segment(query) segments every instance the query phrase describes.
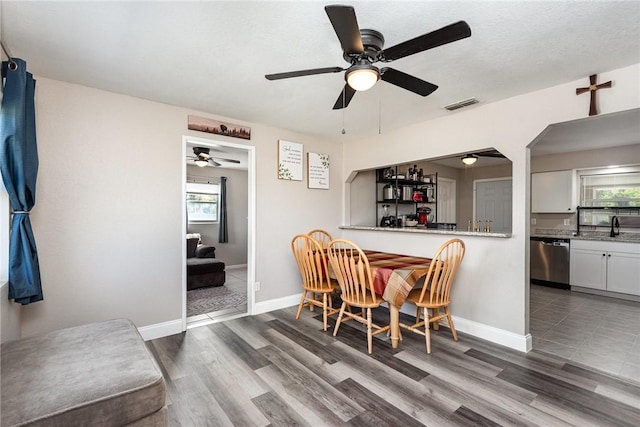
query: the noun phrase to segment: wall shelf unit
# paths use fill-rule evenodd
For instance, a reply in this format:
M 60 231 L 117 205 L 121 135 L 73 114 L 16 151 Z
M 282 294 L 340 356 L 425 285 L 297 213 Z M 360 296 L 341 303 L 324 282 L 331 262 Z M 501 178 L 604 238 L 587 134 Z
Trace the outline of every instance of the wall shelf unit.
M 420 210 L 429 211 L 427 215 L 431 218 L 433 222 L 437 222 L 437 205 L 436 201 L 437 189 L 437 174 L 429 174 L 418 172 L 409 174 L 409 167 L 405 172 L 400 165 L 376 170 L 376 225 L 390 227 L 405 226 L 397 219 L 404 216 L 417 219 Z

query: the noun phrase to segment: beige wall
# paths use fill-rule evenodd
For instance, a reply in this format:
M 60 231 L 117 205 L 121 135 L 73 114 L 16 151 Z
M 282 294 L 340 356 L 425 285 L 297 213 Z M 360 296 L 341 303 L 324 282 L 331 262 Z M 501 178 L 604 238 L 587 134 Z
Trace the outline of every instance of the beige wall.
M 580 151 L 568 153 L 531 157 L 531 173 L 540 172 L 562 170 L 598 168 L 613 165 L 623 166 L 634 165 L 640 165 L 640 144 L 622 146 L 602 149 Z M 531 213 L 531 219 L 535 219 L 536 224 L 531 224 L 530 232 L 534 234 L 537 228 L 568 230 L 572 231 L 576 229 L 577 217 L 575 213 L 564 214 L 560 213 Z M 565 225 L 563 220 L 569 220 L 569 224 Z M 640 134 L 637 138 L 640 142 Z
M 227 207 L 228 217 L 227 221 L 228 233 L 228 243 L 219 243 L 219 223 L 202 224 L 194 223 L 188 224 L 188 233 L 200 233 L 204 244 L 216 246 L 216 258 L 225 262 L 226 266 L 247 265 L 248 207 L 248 175 L 246 170 L 230 169 L 211 167 L 202 168 L 195 166 L 187 166 L 187 182 L 192 182 L 194 176 L 198 182 L 203 182 L 197 178 L 215 178 L 213 182 L 218 183 L 221 176 L 227 176 Z
M 183 165 L 182 136 L 189 135 L 208 138 L 209 134 L 186 130 L 187 114 L 195 114 L 236 123 L 240 121 L 39 77 L 37 81 L 36 96 L 37 127 L 40 162 L 37 202 L 31 216 L 41 264 L 44 300 L 22 308 L 22 334 L 26 336 L 54 329 L 118 317 L 131 318 L 138 327 L 176 321 L 182 317 L 182 250 L 184 243 L 182 212 Z M 342 147 L 336 143 L 258 124 L 244 123 L 252 127 L 252 139 L 246 144 L 255 145 L 257 194 L 256 279 L 261 281 L 262 290 L 256 294 L 256 301 L 260 302 L 299 293 L 299 274 L 289 248 L 291 235 L 321 226 L 337 235 L 341 217 Z M 308 190 L 305 183 L 277 180 L 277 142 L 280 138 L 303 143 L 305 150 L 330 154 L 332 188 L 328 190 Z M 243 143 L 240 139 L 227 138 L 230 142 Z
M 528 330 L 528 278 L 530 154 L 528 146 L 548 125 L 586 117 L 588 109 L 583 100 L 575 96 L 575 88 L 582 81 L 573 81 L 565 84 L 490 104 L 473 106 L 444 117 L 386 133 L 345 145 L 344 156 L 344 176 L 348 176 L 354 171 L 407 162 L 417 158 L 435 158 L 446 157 L 456 153 L 472 152 L 485 147 L 494 147 L 510 159 L 513 166 L 513 236 L 505 239 L 469 236 L 465 237 L 467 248 L 465 259 L 458 273 L 454 290 L 452 310 L 454 315 L 467 321 L 466 330 L 510 337 L 524 337 Z M 379 232 L 354 230 L 346 230 L 344 236 L 366 247 L 419 255 L 431 255 L 447 237 L 439 235 L 405 235 L 408 233 L 384 233 L 384 240 Z M 615 81 L 617 87 L 624 88 L 599 99 L 602 114 L 638 108 L 640 104 L 640 91 L 639 82 L 640 68 L 637 64 L 633 66 L 599 74 L 602 79 Z M 439 141 L 439 144 L 424 144 L 424 141 Z

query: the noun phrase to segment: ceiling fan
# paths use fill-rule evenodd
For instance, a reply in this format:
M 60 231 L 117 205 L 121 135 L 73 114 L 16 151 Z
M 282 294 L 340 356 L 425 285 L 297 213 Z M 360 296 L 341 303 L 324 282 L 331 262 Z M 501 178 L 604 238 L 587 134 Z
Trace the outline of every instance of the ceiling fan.
M 188 156 L 188 159 L 194 160 L 195 164 L 200 167 L 204 167 L 211 163 L 212 165 L 218 167 L 223 165 L 217 161 L 241 164 L 240 160 L 222 158 L 218 157 L 214 157 L 210 155 L 210 148 L 204 147 L 193 147 L 194 156 Z
M 390 67 L 378 68 L 372 64 L 378 62 L 389 62 L 455 41 L 469 37 L 471 33 L 470 28 L 466 22 L 460 21 L 401 43 L 383 50 L 384 38 L 380 32 L 370 29 L 359 29 L 354 8 L 350 6 L 336 5 L 325 6 L 325 10 L 331 22 L 342 47 L 344 60 L 351 64 L 348 68 L 334 67 L 320 68 L 264 75 L 269 80 L 274 80 L 311 75 L 346 71 L 345 76 L 346 83 L 332 109 L 342 109 L 348 106 L 356 91 L 369 90 L 379 79 L 423 96 L 427 96 L 436 90 L 438 86 Z

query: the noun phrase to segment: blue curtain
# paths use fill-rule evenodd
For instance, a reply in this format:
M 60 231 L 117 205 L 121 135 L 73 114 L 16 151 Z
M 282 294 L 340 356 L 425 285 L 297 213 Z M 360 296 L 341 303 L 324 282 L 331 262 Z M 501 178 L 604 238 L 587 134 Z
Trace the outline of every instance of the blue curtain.
M 227 177 L 220 177 L 220 210 L 219 233 L 219 243 L 228 243 L 227 211 L 226 188 Z
M 14 57 L 11 61 L 2 63 L 2 75 L 4 83 L 0 122 L 1 145 L 0 150 L 0 170 L 13 213 L 10 236 L 9 271 L 9 298 L 24 305 L 43 300 L 40 272 L 37 251 L 29 216 L 31 210 L 35 204 L 35 197 L 38 161 L 36 138 L 34 97 L 35 81 L 32 75 L 26 71 L 26 62 Z

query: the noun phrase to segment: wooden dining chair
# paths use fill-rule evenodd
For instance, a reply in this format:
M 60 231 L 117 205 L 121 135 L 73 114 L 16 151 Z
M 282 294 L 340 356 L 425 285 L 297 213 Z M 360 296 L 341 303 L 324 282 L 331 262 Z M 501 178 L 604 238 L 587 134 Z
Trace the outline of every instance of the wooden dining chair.
M 355 243 L 342 239 L 336 239 L 329 243 L 328 253 L 332 270 L 338 281 L 341 290 L 342 304 L 333 335 L 336 336 L 344 316 L 348 316 L 346 320 L 353 319 L 365 325 L 367 330 L 368 354 L 372 353 L 373 336 L 379 333 L 386 332 L 391 326 L 380 326 L 372 322 L 372 308 L 378 308 L 383 301 L 382 297 L 375 293 L 371 271 L 368 259 L 364 252 Z M 350 307 L 356 307 L 362 310 L 360 314 L 351 312 Z
M 315 239 L 322 247 L 325 251 L 328 247 L 329 242 L 333 240 L 333 238 L 330 233 L 322 229 L 313 229 L 306 234 Z
M 321 307 L 323 312 L 323 330 L 327 331 L 327 316 L 338 313 L 339 309 L 333 308 L 332 293 L 338 290 L 339 286 L 337 282 L 329 277 L 326 252 L 316 240 L 309 236 L 304 234 L 295 235 L 291 242 L 291 248 L 297 263 L 302 279 L 303 292 L 300 301 L 296 315 L 296 319 L 298 319 L 304 306 L 308 306 L 312 312 L 315 306 Z M 319 295 L 323 295 L 321 300 L 316 299 Z
M 425 336 L 427 353 L 431 354 L 430 324 L 434 323 L 434 329 L 438 329 L 440 320 L 446 317 L 454 340 L 459 340 L 451 316 L 449 306 L 451 302 L 450 293 L 452 284 L 465 253 L 465 243 L 459 239 L 451 239 L 440 246 L 432 260 L 422 288 L 412 290 L 405 301 L 417 305 L 416 322 L 411 325 L 400 323 L 400 326 Z M 425 320 L 420 320 L 422 311 Z M 440 309 L 444 309 L 444 313 L 440 313 Z M 433 311 L 429 316 L 429 309 Z M 424 332 L 419 328 L 424 327 Z

